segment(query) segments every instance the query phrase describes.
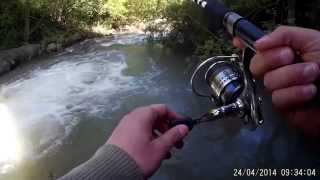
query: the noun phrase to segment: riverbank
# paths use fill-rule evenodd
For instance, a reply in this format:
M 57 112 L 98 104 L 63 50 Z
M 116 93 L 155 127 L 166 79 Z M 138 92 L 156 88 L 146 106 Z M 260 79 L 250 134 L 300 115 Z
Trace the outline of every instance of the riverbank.
M 13 69 L 19 65 L 27 62 L 33 59 L 42 55 L 58 52 L 74 44 L 84 40 L 98 37 L 102 37 L 103 35 L 93 32 L 77 32 L 73 34 L 68 36 L 63 35 L 59 37 L 51 39 L 45 39 L 40 42 L 36 44 L 28 44 L 15 48 L 3 50 L 0 51 L 0 76 L 7 72 Z
M 25 45 L 15 48 L 3 50 L 0 50 L 0 75 L 7 73 L 21 64 L 26 63 L 30 61 L 34 58 L 48 54 L 56 53 L 61 51 L 68 47 L 85 40 L 88 39 L 103 37 L 111 37 L 116 35 L 127 34 L 141 34 L 146 33 L 148 27 L 150 23 L 135 23 L 137 24 L 124 26 L 120 28 L 116 29 L 108 29 L 103 26 L 96 26 L 91 28 L 91 31 L 82 31 L 71 33 L 66 33 L 61 35 L 57 35 L 50 38 L 45 38 L 38 43 L 34 44 L 29 44 Z

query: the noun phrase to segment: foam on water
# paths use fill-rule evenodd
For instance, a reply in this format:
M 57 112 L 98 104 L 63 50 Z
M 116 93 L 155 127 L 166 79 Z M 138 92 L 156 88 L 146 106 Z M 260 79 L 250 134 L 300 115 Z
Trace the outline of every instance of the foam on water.
M 101 43 L 101 45 L 107 47 L 111 46 L 115 44 L 125 45 L 136 44 L 138 42 L 143 42 L 145 38 L 145 35 L 143 34 L 136 35 L 134 34 L 129 34 L 125 35 L 115 35 L 113 40 L 109 41 L 109 39 L 107 42 L 102 39 L 97 39 L 96 41 L 97 43 Z
M 37 131 L 37 138 L 29 143 L 28 138 L 23 139 L 25 152 L 28 149 L 26 157 L 40 157 L 54 149 L 63 142 L 63 141 L 72 131 L 79 121 L 77 114 L 83 112 L 90 116 L 97 116 L 105 111 L 115 111 L 120 107 L 121 99 L 115 100 L 111 98 L 120 96 L 123 93 L 128 92 L 133 93 L 135 89 L 141 88 L 145 82 L 139 83 L 138 77 L 127 76 L 122 73 L 127 67 L 125 56 L 121 52 L 113 50 L 107 51 L 95 51 L 84 53 L 75 52 L 77 53 L 62 54 L 51 59 L 57 63 L 46 68 L 39 68 L 33 71 L 26 79 L 22 79 L 3 86 L 0 93 L 1 102 L 7 106 L 14 118 L 15 122 L 23 132 L 29 132 L 29 136 L 33 131 Z M 130 36 L 123 39 L 112 40 L 108 46 L 115 44 L 121 44 L 139 42 L 142 40 L 140 35 L 135 39 Z M 159 69 L 157 73 L 151 73 L 146 75 L 149 80 L 152 76 L 159 75 Z M 102 46 L 106 45 L 105 40 L 95 40 Z
M 129 90 L 134 87 L 131 85 L 132 77 L 122 75 L 122 71 L 127 68 L 127 66 L 124 61 L 124 57 L 120 56 L 117 60 L 112 62 L 107 59 L 101 59 L 97 61 L 89 60 L 90 61 L 83 60 L 76 62 L 61 62 L 45 70 L 38 70 L 34 72 L 29 79 L 21 80 L 3 87 L 1 94 L 6 105 L 10 107 L 14 113 L 17 119 L 24 119 L 20 122 L 23 126 L 36 123 L 43 120 L 43 117 L 51 114 L 55 116 L 60 116 L 70 111 L 70 107 L 85 108 L 90 110 L 90 106 L 82 103 L 86 98 L 90 98 L 92 96 L 112 96 L 113 94 L 123 90 Z M 67 108 L 65 104 L 69 105 Z

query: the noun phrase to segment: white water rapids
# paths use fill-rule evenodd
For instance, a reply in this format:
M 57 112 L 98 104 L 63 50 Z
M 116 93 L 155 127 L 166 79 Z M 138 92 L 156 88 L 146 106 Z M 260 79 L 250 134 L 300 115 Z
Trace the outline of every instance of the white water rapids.
M 19 148 L 20 157 L 13 157 L 12 152 L 2 152 L 8 154 L 2 154 L 3 158 L 0 158 L 1 172 L 6 173 L 6 168 L 14 166 L 14 161 L 23 158 L 36 158 L 41 157 L 63 143 L 62 141 L 71 133 L 73 128 L 78 124 L 79 118 L 75 115 L 83 112 L 89 115 L 98 116 L 107 110 L 112 112 L 118 109 L 120 104 L 121 98 L 113 98 L 129 91 L 132 96 L 137 89 L 143 87 L 152 76 L 160 73 L 154 71 L 144 79 L 138 79 L 132 76 L 124 75 L 123 72 L 127 67 L 125 56 L 117 50 L 84 52 L 75 53 L 75 47 L 70 47 L 63 53 L 53 58 L 54 64 L 46 68 L 39 68 L 32 71 L 28 75 L 28 77 L 6 84 L 2 85 L 0 93 L 0 100 L 5 112 L 11 116 L 7 126 L 2 126 L 2 128 L 10 128 L 14 130 L 13 135 L 7 136 L 1 139 L 0 145 L 7 147 L 8 151 L 14 151 Z M 142 42 L 144 37 L 143 35 L 130 35 L 115 38 L 111 41 L 107 41 L 96 39 L 95 43 L 103 47 L 108 47 L 117 44 L 130 44 Z M 37 133 L 37 137 L 33 138 L 31 142 L 27 135 L 32 134 L 35 130 Z M 12 145 L 5 144 L 3 143 L 13 141 Z M 17 134 L 22 131 L 24 134 Z

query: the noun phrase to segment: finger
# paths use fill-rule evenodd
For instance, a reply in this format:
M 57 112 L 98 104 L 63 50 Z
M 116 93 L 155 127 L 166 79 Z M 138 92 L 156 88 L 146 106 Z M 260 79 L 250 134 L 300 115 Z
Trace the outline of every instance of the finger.
M 169 109 L 166 105 L 161 104 L 157 104 L 155 105 L 154 105 L 143 107 L 138 108 L 133 111 L 124 118 L 125 119 L 129 121 L 132 119 L 138 119 L 142 122 L 140 122 L 144 127 L 145 128 L 149 129 L 153 129 L 157 126 L 156 124 L 157 122 L 166 121 L 167 119 L 174 118 L 181 118 L 181 116 L 176 113 L 175 113 Z
M 289 46 L 293 48 L 295 50 L 299 51 L 303 53 L 310 51 L 311 49 L 316 46 L 310 46 L 315 43 L 315 40 L 320 38 L 316 38 L 314 37 L 319 37 L 319 32 L 315 30 L 308 29 L 295 27 L 283 26 L 282 26 L 278 28 L 271 34 L 265 36 L 259 40 L 255 43 L 255 48 L 260 51 L 263 51 L 271 48 L 285 46 Z
M 274 91 L 272 95 L 272 100 L 275 107 L 279 109 L 288 109 L 293 108 L 297 106 L 301 106 L 301 104 L 304 104 L 309 102 L 315 97 L 317 93 L 317 89 L 315 85 L 311 84 L 310 85 L 296 86 L 284 89 Z
M 154 115 L 157 117 L 153 118 L 153 122 L 154 126 L 152 127 L 163 133 L 164 133 L 170 129 L 169 125 L 168 127 L 168 122 L 172 120 L 181 119 L 184 117 L 180 115 L 169 109 L 166 105 L 160 104 L 155 104 L 157 105 L 153 105 L 149 106 L 149 107 Z
M 292 64 L 294 61 L 294 52 L 290 49 L 292 48 L 284 47 L 279 47 L 271 50 L 267 50 L 262 52 L 258 52 L 251 62 L 250 69 L 252 73 L 256 78 L 260 78 L 261 77 L 267 72 L 273 69 L 286 65 Z
M 170 108 L 163 104 L 154 104 L 156 105 L 152 105 L 147 108 L 150 108 L 152 112 L 156 117 L 155 119 L 158 120 L 162 120 L 175 119 L 179 119 L 183 118 L 182 116 L 177 113 L 176 113 L 170 109 Z
M 320 75 L 320 70 L 318 64 L 314 63 L 299 63 L 301 64 L 296 64 L 290 65 L 277 69 L 266 74 L 264 78 L 264 83 L 266 88 L 271 91 L 275 91 L 274 90 L 286 88 L 294 86 L 311 84 L 317 80 Z
M 171 129 L 161 136 L 155 140 L 153 141 L 154 145 L 154 146 L 159 152 L 161 156 L 161 158 L 164 158 L 167 153 L 180 141 L 181 141 L 186 137 L 189 132 L 189 130 L 187 126 L 183 125 L 179 125 Z
M 241 39 L 237 37 L 233 39 L 233 45 L 238 48 L 243 49 L 245 48 L 245 46 Z
M 159 137 L 160 135 L 161 137 L 161 134 L 165 133 L 167 130 L 163 132 L 159 131 L 153 131 L 153 140 Z M 176 147 L 174 148 L 181 149 L 184 147 L 184 142 L 182 141 L 177 142 L 174 146 Z

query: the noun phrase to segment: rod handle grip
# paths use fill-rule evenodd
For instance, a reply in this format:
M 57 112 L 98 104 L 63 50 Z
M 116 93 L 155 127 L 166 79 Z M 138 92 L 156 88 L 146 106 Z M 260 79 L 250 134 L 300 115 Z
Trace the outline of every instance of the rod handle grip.
M 171 128 L 175 127 L 179 125 L 185 125 L 189 128 L 190 132 L 197 124 L 197 121 L 192 119 L 193 118 L 186 118 L 182 120 L 173 120 L 169 122 L 169 127 Z

